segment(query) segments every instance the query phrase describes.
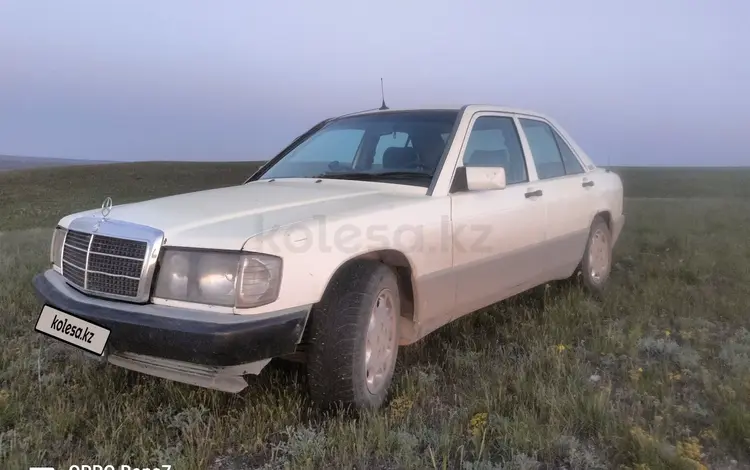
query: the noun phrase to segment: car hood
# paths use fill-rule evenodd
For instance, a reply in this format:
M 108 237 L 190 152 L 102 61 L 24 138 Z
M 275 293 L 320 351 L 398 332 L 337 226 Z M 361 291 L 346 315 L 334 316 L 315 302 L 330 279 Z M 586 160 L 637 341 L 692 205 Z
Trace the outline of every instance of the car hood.
M 346 215 L 401 206 L 407 201 L 425 197 L 426 189 L 421 187 L 357 181 L 335 180 L 290 179 L 270 181 L 257 181 L 242 185 L 183 194 L 134 203 L 113 206 L 107 218 L 156 228 L 164 231 L 167 245 L 225 249 L 240 249 L 248 239 L 266 231 L 308 219 L 341 217 Z M 60 226 L 67 227 L 70 222 L 79 217 L 102 217 L 101 208 L 69 215 L 60 221 Z

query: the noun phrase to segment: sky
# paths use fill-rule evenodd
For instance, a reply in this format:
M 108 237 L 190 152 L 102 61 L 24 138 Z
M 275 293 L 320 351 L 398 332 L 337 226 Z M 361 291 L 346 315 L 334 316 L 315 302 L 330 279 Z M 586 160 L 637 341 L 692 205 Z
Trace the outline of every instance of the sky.
M 746 0 L 445 0 L 311 1 L 71 0 L 64 1 L 0 0 L 0 154 L 104 160 L 266 160 L 322 118 L 380 106 L 380 77 L 384 78 L 387 104 L 392 108 L 483 103 L 538 110 L 556 119 L 599 165 L 750 165 L 750 26 L 750 3 Z

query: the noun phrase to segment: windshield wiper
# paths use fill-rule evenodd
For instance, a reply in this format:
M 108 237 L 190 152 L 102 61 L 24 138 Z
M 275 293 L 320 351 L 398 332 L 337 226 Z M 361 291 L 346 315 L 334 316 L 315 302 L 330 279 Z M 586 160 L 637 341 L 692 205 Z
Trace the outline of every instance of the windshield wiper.
M 354 179 L 366 179 L 370 180 L 383 179 L 412 179 L 421 178 L 432 179 L 433 175 L 425 172 L 403 171 L 387 171 L 385 172 L 331 172 L 320 174 L 313 177 L 318 178 Z

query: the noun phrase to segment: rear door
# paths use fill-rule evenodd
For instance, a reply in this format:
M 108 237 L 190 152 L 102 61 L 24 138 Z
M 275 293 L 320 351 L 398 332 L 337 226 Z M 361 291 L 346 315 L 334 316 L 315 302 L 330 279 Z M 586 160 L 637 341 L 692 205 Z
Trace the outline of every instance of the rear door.
M 595 184 L 581 162 L 558 132 L 546 121 L 530 117 L 519 117 L 520 126 L 532 157 L 538 178 L 538 186 L 543 191 L 547 210 L 547 239 L 545 244 L 547 279 L 557 279 L 569 276 L 581 260 L 593 215 L 592 196 L 591 192 Z

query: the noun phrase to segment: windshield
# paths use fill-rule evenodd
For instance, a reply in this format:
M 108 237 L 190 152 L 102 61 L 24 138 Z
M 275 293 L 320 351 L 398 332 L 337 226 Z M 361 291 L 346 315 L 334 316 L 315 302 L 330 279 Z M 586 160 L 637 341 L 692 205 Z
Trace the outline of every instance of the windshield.
M 382 180 L 396 183 L 428 186 L 445 148 L 446 143 L 458 114 L 458 110 L 421 110 L 417 111 L 390 111 L 339 118 L 330 122 L 304 140 L 274 163 L 270 164 L 259 177 L 264 179 L 277 178 L 308 177 L 322 178 L 329 177 L 353 179 Z

